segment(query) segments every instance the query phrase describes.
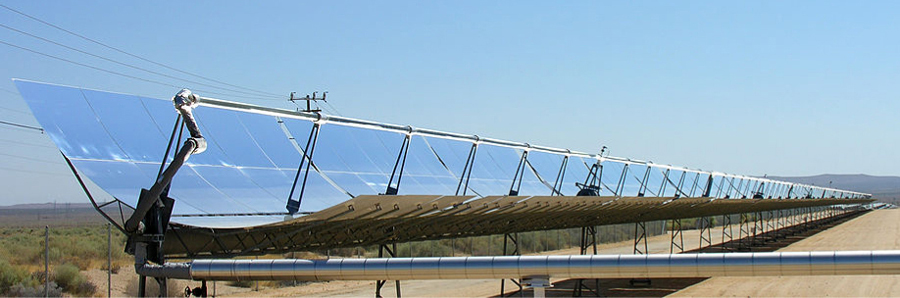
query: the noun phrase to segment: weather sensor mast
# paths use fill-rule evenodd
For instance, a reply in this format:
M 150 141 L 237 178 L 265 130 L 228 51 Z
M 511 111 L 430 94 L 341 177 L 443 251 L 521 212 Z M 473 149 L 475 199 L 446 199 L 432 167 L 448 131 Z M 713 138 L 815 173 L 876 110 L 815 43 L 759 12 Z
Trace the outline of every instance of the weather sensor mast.
M 313 113 L 321 112 L 320 108 L 312 109 L 311 102 L 317 101 L 321 101 L 326 102 L 327 91 L 322 93 L 322 97 L 320 98 L 316 97 L 318 92 L 313 92 L 312 97 L 308 94 L 304 97 L 295 97 L 295 92 L 291 92 L 290 95 L 289 101 L 293 103 L 298 106 L 297 110 L 302 112 Z M 301 110 L 300 105 L 297 104 L 297 101 L 306 101 L 306 109 Z

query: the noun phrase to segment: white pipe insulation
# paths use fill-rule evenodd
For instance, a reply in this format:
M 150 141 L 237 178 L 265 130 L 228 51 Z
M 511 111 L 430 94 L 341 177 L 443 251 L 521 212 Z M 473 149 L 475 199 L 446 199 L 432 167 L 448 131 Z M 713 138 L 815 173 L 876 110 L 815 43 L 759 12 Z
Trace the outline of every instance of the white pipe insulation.
M 307 280 L 314 281 L 337 280 L 411 280 L 434 279 L 494 279 L 539 277 L 562 278 L 671 278 L 733 276 L 847 275 L 889 275 L 900 274 L 900 250 L 887 251 L 842 251 L 684 254 L 529 256 L 463 257 L 384 258 L 360 259 L 353 258 L 320 260 L 291 259 L 269 260 L 194 260 L 185 266 L 165 265 L 143 265 L 153 267 L 167 267 L 172 270 L 156 270 L 148 276 L 182 278 L 189 275 L 193 280 Z

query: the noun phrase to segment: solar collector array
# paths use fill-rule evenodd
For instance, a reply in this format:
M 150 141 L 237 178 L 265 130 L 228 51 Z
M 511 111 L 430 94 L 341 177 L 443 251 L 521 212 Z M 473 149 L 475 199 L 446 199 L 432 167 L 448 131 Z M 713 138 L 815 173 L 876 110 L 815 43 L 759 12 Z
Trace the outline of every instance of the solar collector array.
M 365 216 L 349 210 L 344 216 L 363 216 L 355 219 L 331 219 L 352 226 L 403 226 L 401 220 L 432 226 L 433 232 L 408 233 L 407 238 L 425 239 L 452 234 L 475 234 L 596 223 L 632 222 L 642 218 L 672 218 L 676 216 L 732 213 L 816 205 L 858 202 L 853 200 L 802 201 L 786 200 L 757 201 L 715 200 L 700 198 L 712 176 L 710 195 L 718 198 L 751 196 L 757 189 L 774 198 L 802 196 L 863 198 L 863 194 L 797 185 L 763 179 L 687 169 L 610 157 L 601 158 L 600 197 L 576 198 L 577 182 L 584 182 L 598 157 L 564 150 L 345 118 L 329 118 L 316 122 L 321 116 L 217 101 L 203 103 L 194 112 L 208 145 L 206 152 L 192 156 L 175 177 L 168 195 L 176 200 L 172 221 L 183 235 L 195 238 L 188 246 L 205 245 L 208 235 L 225 235 L 253 230 L 264 236 L 273 229 L 295 228 L 305 222 L 330 227 L 324 231 L 310 226 L 301 229 L 331 236 L 334 243 L 358 243 L 383 237 L 338 237 L 332 232 L 343 228 L 316 220 L 355 197 L 355 204 L 395 201 L 400 206 L 470 201 L 467 209 L 455 209 L 451 203 L 437 210 L 427 208 L 412 210 L 400 217 L 382 209 Z M 149 188 L 156 180 L 177 115 L 170 101 L 95 90 L 16 80 L 18 89 L 49 136 L 82 174 L 124 204 L 134 206 L 141 188 Z M 402 174 L 397 198 L 369 197 L 385 192 L 406 137 L 410 141 Z M 309 174 L 299 167 L 308 139 L 316 140 Z M 285 207 L 292 187 L 297 200 L 303 191 L 299 214 L 288 217 Z M 310 241 L 294 241 L 295 246 L 324 245 L 327 241 L 309 237 Z M 504 220 L 520 223 L 478 228 L 465 221 L 496 225 Z M 186 254 L 209 253 L 216 249 L 182 249 Z M 315 123 L 321 125 L 316 138 L 310 138 Z M 516 188 L 519 196 L 503 197 Z M 707 205 L 721 209 L 704 212 Z M 299 171 L 302 181 L 293 182 Z M 512 183 L 517 174 L 521 182 Z

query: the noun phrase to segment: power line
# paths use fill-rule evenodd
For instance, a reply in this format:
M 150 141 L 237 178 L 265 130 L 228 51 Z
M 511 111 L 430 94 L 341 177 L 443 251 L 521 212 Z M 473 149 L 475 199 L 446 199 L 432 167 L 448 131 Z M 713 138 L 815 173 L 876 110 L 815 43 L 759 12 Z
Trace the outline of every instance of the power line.
M 1 91 L 2 89 L 2 91 L 16 95 L 20 95 L 18 94 L 20 93 L 12 91 L 4 88 L 0 88 Z
M 2 4 L 0 4 L 1 7 L 28 18 L 54 28 L 67 33 L 101 46 L 115 51 L 135 58 L 173 71 L 203 79 L 221 84 L 254 92 L 274 96 L 282 96 L 277 94 L 253 89 L 231 84 L 189 72 L 180 70 L 161 63 L 156 62 L 111 46 L 63 28 L 29 15 Z
M 8 157 L 21 159 L 30 161 L 46 163 L 51 164 L 60 164 L 60 162 L 58 161 L 54 161 L 39 159 L 28 157 L 16 155 L 1 153 L 0 152 L 0 156 L 6 156 Z
M 150 79 L 143 78 L 118 72 L 97 67 L 81 63 L 67 59 L 55 56 L 34 50 L 13 44 L 1 40 L 0 43 L 16 48 L 36 54 L 54 59 L 88 68 L 133 79 L 169 87 L 178 88 L 183 88 L 182 86 L 178 86 Z M 248 96 L 228 94 L 205 90 L 195 89 L 193 90 L 205 93 L 214 94 L 226 96 L 243 98 L 254 99 L 271 100 L 271 98 L 252 97 Z
M 39 127 L 10 122 L 0 120 L 0 124 L 16 127 L 20 128 L 36 130 L 41 132 L 42 134 L 44 131 L 44 129 Z
M 172 79 L 179 80 L 195 84 L 243 94 L 258 95 L 258 93 L 254 93 L 238 90 L 220 87 L 200 82 L 178 77 L 173 76 L 147 69 L 133 65 L 108 58 L 81 50 L 55 41 L 32 34 L 0 23 L 0 27 L 40 40 L 49 43 L 74 51 L 113 63 L 134 69 L 161 76 Z M 277 99 L 276 97 L 271 99 Z
M 4 107 L 0 107 L 0 109 L 5 110 L 12 112 L 18 113 L 26 115 L 32 115 L 32 114 L 28 112 L 22 111 L 17 110 Z
M 57 149 L 57 147 L 53 146 L 38 144 L 24 142 L 12 140 L 4 139 L 0 139 L 0 142 L 3 142 L 15 144 L 27 146 L 41 147 L 46 148 Z
M 339 116 L 343 116 L 337 109 L 337 108 L 333 106 L 329 103 L 326 101 L 323 102 L 332 109 L 336 115 L 337 114 Z
M 25 173 L 40 174 L 58 176 L 63 176 L 67 177 L 70 175 L 64 174 L 39 171 L 25 170 L 21 169 L 13 168 L 0 167 L 0 170 L 5 170 L 14 172 L 19 173 Z

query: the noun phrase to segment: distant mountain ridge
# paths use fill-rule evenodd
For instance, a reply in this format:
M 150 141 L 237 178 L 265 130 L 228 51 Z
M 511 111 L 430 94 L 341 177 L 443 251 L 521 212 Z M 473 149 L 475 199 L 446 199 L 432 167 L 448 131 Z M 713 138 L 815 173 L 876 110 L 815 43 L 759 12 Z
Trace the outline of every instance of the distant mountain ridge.
M 822 174 L 822 175 L 799 177 L 777 176 L 768 176 L 769 179 L 828 187 L 836 188 L 872 194 L 874 198 L 888 202 L 893 202 L 900 198 L 900 177 L 894 176 L 874 176 L 862 174 Z
M 0 206 L 0 210 L 35 210 L 58 209 L 80 209 L 89 208 L 93 209 L 93 205 L 89 203 L 36 203 L 22 204 L 7 206 Z

